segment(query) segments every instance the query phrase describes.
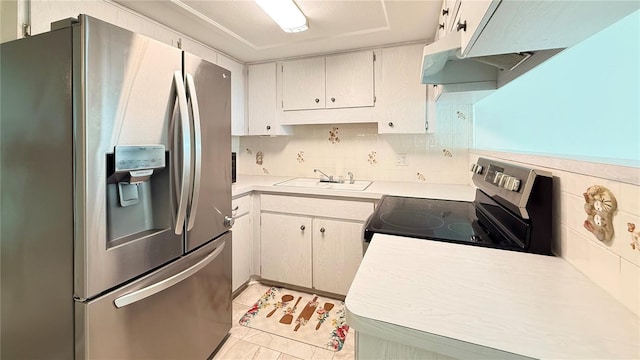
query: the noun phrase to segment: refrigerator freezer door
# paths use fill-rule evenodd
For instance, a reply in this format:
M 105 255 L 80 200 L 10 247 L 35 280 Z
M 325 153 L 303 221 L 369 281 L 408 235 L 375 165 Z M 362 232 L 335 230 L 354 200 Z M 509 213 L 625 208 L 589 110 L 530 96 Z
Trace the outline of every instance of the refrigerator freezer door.
M 1 307 L 0 338 L 2 359 L 55 359 L 64 360 L 73 358 L 73 311 L 71 295 L 73 291 L 73 196 L 73 161 L 71 157 L 73 147 L 72 100 L 69 82 L 72 72 L 70 28 L 0 44 L 0 132 L 1 220 Z
M 194 152 L 200 151 L 200 159 L 196 162 L 197 154 L 194 156 L 193 163 L 195 177 L 192 189 L 192 194 L 197 196 L 192 201 L 193 206 L 189 209 L 187 225 L 186 249 L 187 253 L 216 237 L 228 230 L 229 226 L 225 221 L 226 217 L 231 217 L 231 93 L 230 85 L 231 73 L 227 70 L 203 60 L 195 56 L 185 53 L 185 75 L 190 96 L 190 105 L 194 104 L 193 92 L 197 95 L 197 101 L 200 123 L 193 126 L 194 130 L 200 128 L 201 140 L 196 139 L 198 132 L 194 132 L 194 145 L 200 145 L 200 149 L 195 148 Z M 189 78 L 186 74 L 192 75 L 193 83 L 193 88 L 189 89 Z M 198 121 L 196 116 L 192 116 L 194 121 Z
M 231 327 L 231 236 L 228 231 L 224 236 L 188 255 L 128 285 L 89 302 L 76 302 L 76 321 L 77 359 L 206 359 L 224 339 Z
M 176 106 L 176 87 L 185 85 L 174 81 L 174 72 L 182 68 L 180 50 L 87 16 L 81 14 L 79 25 L 74 26 L 73 76 L 75 104 L 75 197 L 74 296 L 83 299 L 88 299 L 172 260 L 183 254 L 183 237 L 175 231 L 175 212 L 176 204 L 173 174 L 181 165 L 174 162 L 176 152 L 169 140 L 179 116 L 173 117 Z M 166 150 L 166 166 L 162 169 L 155 169 L 148 181 L 133 185 L 108 173 L 115 161 L 114 148 L 118 145 L 163 145 Z M 122 204 L 122 183 L 136 200 L 134 205 Z

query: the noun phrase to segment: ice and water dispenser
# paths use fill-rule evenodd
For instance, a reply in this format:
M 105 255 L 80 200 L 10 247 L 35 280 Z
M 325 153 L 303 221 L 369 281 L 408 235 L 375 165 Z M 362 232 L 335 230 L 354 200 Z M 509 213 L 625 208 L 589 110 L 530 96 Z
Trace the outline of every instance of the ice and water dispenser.
M 155 233 L 170 230 L 171 226 L 171 185 L 168 153 L 163 145 L 145 145 L 141 146 L 116 146 L 113 154 L 107 154 L 107 246 L 111 247 L 144 237 L 151 236 Z

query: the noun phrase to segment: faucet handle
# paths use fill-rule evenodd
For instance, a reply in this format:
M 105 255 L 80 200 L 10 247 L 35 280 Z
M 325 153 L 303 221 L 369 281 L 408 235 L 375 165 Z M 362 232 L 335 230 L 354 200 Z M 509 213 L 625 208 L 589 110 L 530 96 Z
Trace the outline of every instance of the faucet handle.
M 353 184 L 355 180 L 354 179 L 354 175 L 353 173 L 349 171 L 347 174 L 349 177 L 350 184 Z

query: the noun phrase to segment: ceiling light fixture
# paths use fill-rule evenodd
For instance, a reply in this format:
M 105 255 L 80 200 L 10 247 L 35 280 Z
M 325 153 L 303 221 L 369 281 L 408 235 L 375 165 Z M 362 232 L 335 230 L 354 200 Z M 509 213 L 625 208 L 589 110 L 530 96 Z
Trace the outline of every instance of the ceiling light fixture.
M 307 19 L 297 6 L 292 0 L 255 0 L 256 3 L 281 27 L 283 31 L 290 33 L 301 32 L 308 29 L 307 23 Z

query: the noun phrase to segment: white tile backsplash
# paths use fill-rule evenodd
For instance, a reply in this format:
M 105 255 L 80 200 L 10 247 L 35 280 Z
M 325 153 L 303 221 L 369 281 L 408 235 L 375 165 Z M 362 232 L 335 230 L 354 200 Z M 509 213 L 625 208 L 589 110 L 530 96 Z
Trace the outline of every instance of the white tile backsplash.
M 556 232 L 559 236 L 554 245 L 554 253 L 565 259 L 634 313 L 640 316 L 640 251 L 631 247 L 631 234 L 627 229 L 627 223 L 635 223 L 636 230 L 640 229 L 640 186 L 582 174 L 577 169 L 556 169 L 520 162 L 521 155 L 516 154 L 500 153 L 501 160 L 521 164 L 528 167 L 532 167 L 551 172 L 554 177 L 554 186 L 560 186 L 555 191 L 555 201 L 561 201 L 554 214 Z M 617 199 L 618 209 L 613 216 L 614 235 L 611 241 L 602 242 L 584 228 L 583 224 L 587 216 L 584 210 L 584 199 L 583 194 L 591 185 L 601 185 L 607 187 Z M 471 150 L 470 163 L 474 162 L 479 155 Z M 585 168 L 593 168 L 592 165 L 585 164 Z M 481 156 L 490 157 L 487 153 Z
M 469 105 L 456 106 L 449 105 L 438 108 L 438 132 L 434 134 L 392 134 L 378 135 L 377 124 L 370 123 L 362 124 L 307 125 L 295 126 L 294 135 L 277 137 L 239 137 L 237 168 L 238 174 L 257 175 L 264 175 L 263 168 L 268 170 L 269 175 L 299 177 L 318 177 L 312 170 L 318 168 L 327 173 L 336 176 L 345 176 L 350 171 L 354 173 L 356 178 L 377 181 L 394 181 L 463 184 L 468 182 L 467 162 L 471 136 L 472 111 Z M 396 154 L 406 154 L 407 166 L 396 165 Z M 259 150 L 265 155 L 263 165 L 256 165 L 255 155 Z M 330 131 L 335 129 L 338 141 L 331 141 Z M 304 155 L 304 161 L 298 161 L 298 155 L 301 151 Z M 457 112 L 464 112 L 464 118 L 459 118 Z M 418 173 L 423 174 L 425 181 L 419 177 Z

